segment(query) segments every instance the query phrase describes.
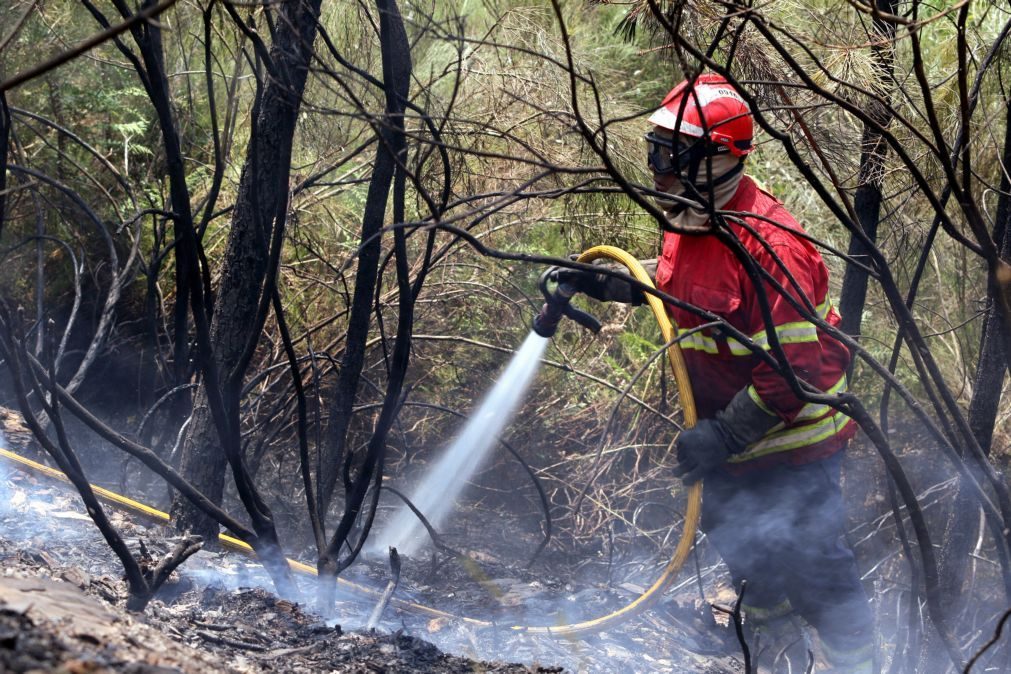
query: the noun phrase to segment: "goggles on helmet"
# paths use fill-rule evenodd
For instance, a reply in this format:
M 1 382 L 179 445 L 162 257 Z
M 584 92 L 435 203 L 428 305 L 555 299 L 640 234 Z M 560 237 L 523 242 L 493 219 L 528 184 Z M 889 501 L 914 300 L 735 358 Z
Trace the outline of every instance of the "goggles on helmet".
M 680 134 L 676 134 L 673 138 L 662 137 L 651 131 L 644 136 L 647 143 L 647 160 L 649 168 L 657 174 L 681 173 L 690 168 L 691 164 L 699 162 L 707 154 L 717 154 L 728 151 L 726 147 L 704 142 L 698 138 L 686 138 Z

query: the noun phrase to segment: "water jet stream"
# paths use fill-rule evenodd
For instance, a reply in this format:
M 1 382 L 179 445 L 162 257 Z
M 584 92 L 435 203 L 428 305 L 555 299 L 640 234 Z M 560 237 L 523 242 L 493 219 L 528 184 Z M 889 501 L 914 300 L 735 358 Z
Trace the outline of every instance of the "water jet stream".
M 408 497 L 437 531 L 455 506 L 456 500 L 469 480 L 481 466 L 504 428 L 510 422 L 539 368 L 548 340 L 531 332 L 479 406 L 459 434 Z M 401 554 L 412 555 L 425 545 L 428 538 L 427 533 L 417 517 L 406 505 L 402 505 L 387 526 L 372 536 L 369 547 L 380 552 L 394 545 Z

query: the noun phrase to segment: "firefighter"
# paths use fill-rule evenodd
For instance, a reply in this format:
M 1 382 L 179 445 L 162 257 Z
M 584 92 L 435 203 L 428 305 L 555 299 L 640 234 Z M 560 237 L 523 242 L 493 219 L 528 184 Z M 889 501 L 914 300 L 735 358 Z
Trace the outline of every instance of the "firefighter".
M 851 550 L 844 538 L 844 514 L 839 475 L 842 451 L 856 430 L 852 420 L 828 406 L 801 402 L 780 373 L 719 327 L 696 328 L 712 320 L 672 305 L 668 308 L 684 339 L 680 341 L 695 397 L 700 422 L 676 441 L 677 475 L 688 485 L 704 478 L 702 527 L 723 558 L 738 589 L 747 580 L 743 603 L 747 632 L 754 636 L 782 633 L 801 618 L 817 631 L 825 659 L 835 671 L 863 674 L 873 672 L 873 619 Z M 753 149 L 753 122 L 748 104 L 722 76 L 706 73 L 673 89 L 649 119 L 654 128 L 646 135 L 649 167 L 668 223 L 654 274 L 657 288 L 721 318 L 762 349 L 771 350 L 772 330 L 796 376 L 828 394 L 845 391 L 850 355 L 846 347 L 817 327 L 798 307 L 835 326 L 841 321 L 829 298 L 829 275 L 821 256 L 785 207 L 744 173 L 745 159 Z M 628 284 L 609 276 L 570 270 L 568 280 L 594 298 L 609 301 L 638 301 Z M 765 297 L 773 325 L 763 319 L 761 296 Z M 757 287 L 753 273 L 766 275 Z

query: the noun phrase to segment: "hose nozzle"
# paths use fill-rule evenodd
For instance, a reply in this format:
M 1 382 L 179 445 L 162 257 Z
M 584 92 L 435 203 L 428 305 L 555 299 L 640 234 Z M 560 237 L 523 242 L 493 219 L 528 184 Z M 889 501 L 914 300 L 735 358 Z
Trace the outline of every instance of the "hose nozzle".
M 532 328 L 535 333 L 542 337 L 549 338 L 553 336 L 557 330 L 558 324 L 563 316 L 570 318 L 580 325 L 595 333 L 599 332 L 601 328 L 600 322 L 591 315 L 572 306 L 570 302 L 572 298 L 579 290 L 573 285 L 568 283 L 559 283 L 554 292 L 549 291 L 548 286 L 549 281 L 557 280 L 556 276 L 557 268 L 553 267 L 543 273 L 538 284 L 546 301 L 541 310 L 533 320 Z

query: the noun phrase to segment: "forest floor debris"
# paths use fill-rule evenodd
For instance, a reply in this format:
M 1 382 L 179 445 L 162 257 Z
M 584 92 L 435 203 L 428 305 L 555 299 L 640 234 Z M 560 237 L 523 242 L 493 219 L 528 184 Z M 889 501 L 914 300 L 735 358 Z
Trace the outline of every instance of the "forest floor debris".
M 156 674 L 175 672 L 420 672 L 689 671 L 713 674 L 742 671 L 736 658 L 690 653 L 697 642 L 662 611 L 648 615 L 620 634 L 596 636 L 582 641 L 538 639 L 506 634 L 479 632 L 451 620 L 411 614 L 390 606 L 382 630 L 356 632 L 342 628 L 365 621 L 374 600 L 345 597 L 338 615 L 326 622 L 300 605 L 274 596 L 257 566 L 231 553 L 200 553 L 188 562 L 142 615 L 125 612 L 126 586 L 114 557 L 80 509 L 77 497 L 60 487 L 18 472 L 0 471 L 0 664 L 0 671 L 113 672 Z M 132 520 L 120 512 L 109 512 L 130 547 L 139 548 L 141 541 L 157 555 L 174 543 L 166 530 Z M 499 599 L 505 606 L 532 601 L 547 589 L 528 578 L 502 576 L 487 581 L 502 590 Z M 421 592 L 426 597 L 440 596 L 452 608 L 474 608 L 476 598 L 454 598 L 452 574 L 443 572 Z M 568 593 L 577 603 L 604 606 L 615 599 L 597 588 L 569 588 Z M 449 655 L 428 641 L 437 641 L 442 648 L 473 655 L 469 657 Z

